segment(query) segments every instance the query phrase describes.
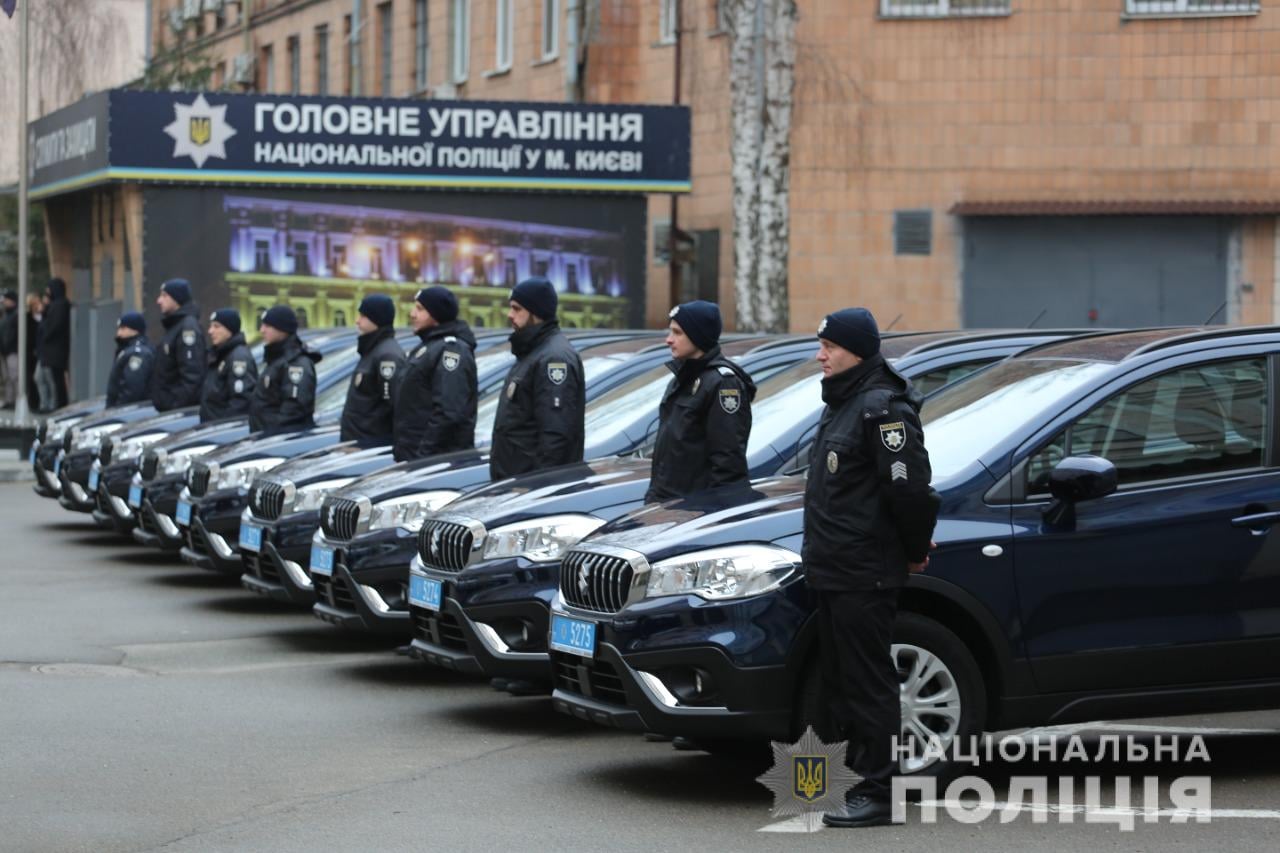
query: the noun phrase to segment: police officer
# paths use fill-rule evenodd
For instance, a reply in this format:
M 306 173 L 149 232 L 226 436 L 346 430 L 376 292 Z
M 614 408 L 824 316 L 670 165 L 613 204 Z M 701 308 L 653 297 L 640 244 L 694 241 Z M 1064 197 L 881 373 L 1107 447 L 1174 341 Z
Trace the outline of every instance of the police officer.
M 138 312 L 126 312 L 119 319 L 115 337 L 116 345 L 116 355 L 109 374 L 106 395 L 106 406 L 110 407 L 149 400 L 151 393 L 151 381 L 155 358 L 155 350 L 145 335 L 146 328 L 144 316 Z
M 823 815 L 826 825 L 846 827 L 888 824 L 891 818 L 890 790 L 895 764 L 892 746 L 900 728 L 899 679 L 889 652 L 899 594 L 909 573 L 924 570 L 940 500 L 930 487 L 931 471 L 918 414 L 922 397 L 880 355 L 880 335 L 873 315 L 863 308 L 848 308 L 826 316 L 818 330 L 824 411 L 816 437 L 806 487 L 802 556 L 806 580 L 816 601 L 824 692 L 835 727 L 849 742 L 849 765 L 863 780 L 847 794 L 845 811 Z
M 294 311 L 286 305 L 277 305 L 267 310 L 261 319 L 260 334 L 265 343 L 264 357 L 266 362 L 254 391 L 250 407 L 250 430 L 269 434 L 313 427 L 316 384 L 315 363 L 321 361 L 321 355 L 308 349 L 297 336 L 298 322 Z
M 409 320 L 422 343 L 411 352 L 397 380 L 394 440 L 394 456 L 397 461 L 416 459 L 446 452 L 473 448 L 477 413 L 477 377 L 474 353 L 476 340 L 468 324 L 458 318 L 458 302 L 449 288 L 438 285 L 422 289 L 417 293 Z
M 362 447 L 391 443 L 393 430 L 394 400 L 393 389 L 397 375 L 405 360 L 404 352 L 394 335 L 395 305 L 390 297 L 380 294 L 365 296 L 360 303 L 356 326 L 361 333 L 357 343 L 360 360 L 350 382 L 341 421 L 340 436 L 342 441 L 357 441 Z
M 490 461 L 492 478 L 499 479 L 583 460 L 584 441 L 585 389 L 581 360 L 558 326 L 557 315 L 558 297 L 553 285 L 546 278 L 536 277 L 520 282 L 510 293 L 508 319 L 514 330 L 510 338 L 511 349 L 517 358 L 509 373 L 500 397 L 494 425 Z
M 645 502 L 657 502 L 716 487 L 748 481 L 746 448 L 751 426 L 751 402 L 757 389 L 747 373 L 722 355 L 718 344 L 722 326 L 719 307 L 710 302 L 696 301 L 677 306 L 670 313 L 669 331 L 666 342 L 674 358 L 668 365 L 674 374 L 660 405 L 660 423 L 653 455 L 652 476 Z
M 199 404 L 207 365 L 205 341 L 195 314 L 195 306 L 191 304 L 191 287 L 184 279 L 170 279 L 162 284 L 156 303 L 161 309 L 164 332 L 160 341 L 152 378 L 151 399 L 156 409 L 161 412 Z
M 200 407 L 200 419 L 202 423 L 250 413 L 250 404 L 258 375 L 257 366 L 241 330 L 241 317 L 235 309 L 225 308 L 214 312 L 209 319 L 208 336 L 212 349 Z

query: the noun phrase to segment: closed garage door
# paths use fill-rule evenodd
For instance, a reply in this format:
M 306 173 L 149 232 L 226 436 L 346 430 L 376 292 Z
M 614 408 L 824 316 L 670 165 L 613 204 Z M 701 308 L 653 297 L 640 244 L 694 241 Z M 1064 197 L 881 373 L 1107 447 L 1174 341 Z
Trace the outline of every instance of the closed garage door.
M 1024 327 L 1035 321 L 1036 327 L 1125 327 L 1150 325 L 1203 324 L 1226 300 L 1228 234 L 1234 220 L 1211 217 L 974 217 L 966 218 L 963 311 L 965 327 Z M 1213 322 L 1225 322 L 1225 311 L 1219 311 Z

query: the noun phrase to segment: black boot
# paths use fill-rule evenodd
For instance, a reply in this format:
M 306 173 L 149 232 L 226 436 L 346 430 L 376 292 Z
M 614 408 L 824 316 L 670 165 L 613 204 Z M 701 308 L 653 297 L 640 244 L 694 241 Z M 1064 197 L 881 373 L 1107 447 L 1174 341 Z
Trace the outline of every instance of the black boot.
M 888 825 L 893 824 L 891 803 L 885 799 L 851 791 L 846 797 L 846 804 L 843 812 L 828 812 L 823 815 L 823 822 L 826 826 L 846 828 Z

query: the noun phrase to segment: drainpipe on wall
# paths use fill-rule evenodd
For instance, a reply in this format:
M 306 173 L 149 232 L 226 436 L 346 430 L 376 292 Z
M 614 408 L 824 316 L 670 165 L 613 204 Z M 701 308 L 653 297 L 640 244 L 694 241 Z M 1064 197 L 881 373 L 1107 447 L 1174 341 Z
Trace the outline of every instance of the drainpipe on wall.
M 669 289 L 669 307 L 674 307 L 680 303 L 681 292 L 680 281 L 680 264 L 677 253 L 679 242 L 679 195 L 674 193 L 670 196 L 670 222 L 668 240 L 670 282 Z M 682 0 L 673 0 L 674 32 L 673 105 L 681 105 L 682 64 L 681 60 L 682 48 Z
M 579 88 L 581 25 L 582 8 L 581 0 L 568 0 L 566 43 L 564 68 L 565 82 L 565 97 L 568 102 L 575 102 L 581 100 Z
M 353 0 L 352 10 L 351 43 L 350 51 L 352 75 L 352 96 L 359 97 L 362 93 L 362 77 L 361 44 L 360 34 L 362 27 L 362 0 Z
M 243 47 L 242 52 L 249 57 L 254 69 L 253 80 L 246 88 L 251 91 L 256 89 L 257 71 L 255 54 L 252 41 L 250 20 L 252 13 L 252 0 L 242 0 L 240 9 L 241 15 L 240 22 L 243 32 Z

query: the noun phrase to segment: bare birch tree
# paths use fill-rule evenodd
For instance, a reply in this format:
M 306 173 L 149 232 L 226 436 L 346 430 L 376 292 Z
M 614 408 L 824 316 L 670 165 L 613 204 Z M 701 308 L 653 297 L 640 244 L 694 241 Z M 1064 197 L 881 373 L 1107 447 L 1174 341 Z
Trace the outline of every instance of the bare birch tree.
M 790 140 L 795 79 L 795 28 L 798 15 L 797 0 L 721 0 L 730 37 L 730 97 L 732 141 L 732 190 L 734 223 L 735 289 L 737 300 L 737 325 L 742 330 L 785 331 L 788 325 L 788 299 Z
M 46 114 L 78 100 L 88 92 L 104 88 L 103 68 L 116 68 L 124 57 L 116 56 L 119 51 L 129 49 L 122 14 L 129 3 L 102 3 L 89 0 L 21 0 L 29 4 L 30 67 L 39 71 L 29 75 L 29 94 L 33 117 Z M 2 39 L 0 43 L 0 66 L 10 69 L 17 68 L 17 39 Z

